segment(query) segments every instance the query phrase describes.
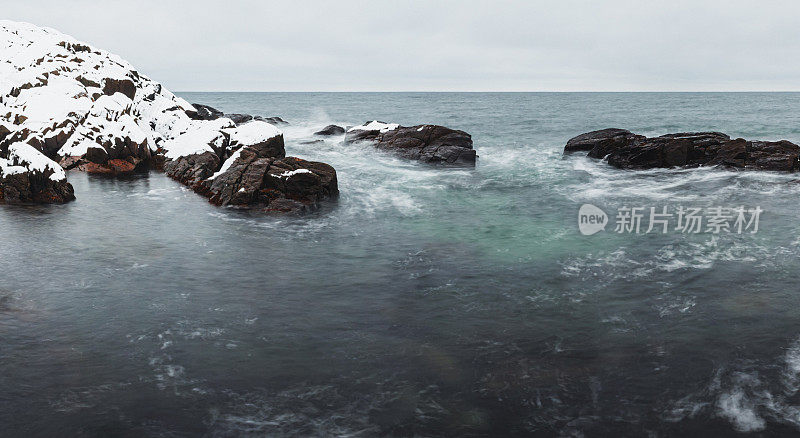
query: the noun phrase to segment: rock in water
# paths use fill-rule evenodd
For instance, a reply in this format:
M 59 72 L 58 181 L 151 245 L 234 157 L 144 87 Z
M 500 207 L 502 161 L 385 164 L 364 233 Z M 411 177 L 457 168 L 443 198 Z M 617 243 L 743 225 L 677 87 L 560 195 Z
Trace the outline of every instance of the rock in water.
M 337 125 L 329 125 L 319 131 L 315 132 L 314 135 L 323 136 L 328 136 L 341 135 L 346 133 L 345 128 Z
M 214 120 L 224 116 L 223 112 L 209 106 L 195 103 L 192 103 L 192 105 L 196 110 L 195 114 L 190 114 L 193 119 L 200 120 Z
M 0 155 L 7 158 L 0 158 L 0 203 L 64 203 L 75 199 L 73 187 L 67 182 L 64 170 L 56 163 L 27 143 L 17 142 L 0 148 Z
M 224 117 L 231 119 L 234 123 L 238 125 L 243 124 L 249 122 L 253 120 L 262 121 L 278 126 L 279 125 L 288 125 L 289 123 L 285 121 L 281 118 L 276 116 L 270 117 L 255 116 L 248 114 L 225 114 Z
M 278 117 L 267 119 L 242 114 L 236 121 L 223 117 L 221 112 L 205 105 L 193 106 L 135 70 L 130 64 L 114 55 L 78 41 L 54 30 L 10 21 L 0 21 L 0 199 L 4 202 L 64 202 L 74 199 L 73 189 L 66 179 L 64 168 L 111 175 L 118 175 L 149 167 L 162 168 L 172 177 L 195 188 L 204 188 L 203 181 L 215 175 L 225 174 L 222 167 L 233 154 L 243 149 L 273 162 L 286 159 L 282 134 L 273 124 L 286 123 Z M 313 181 L 306 179 L 313 189 L 288 183 L 272 190 L 269 202 L 254 196 L 251 206 L 273 210 L 270 205 L 288 205 L 290 199 L 312 209 L 323 198 L 337 194 L 330 184 L 336 185 L 335 170 L 332 178 L 317 169 L 322 163 L 310 163 L 297 159 L 298 169 L 309 169 L 323 175 Z M 246 207 L 247 203 L 226 201 L 217 203 Z M 267 180 L 268 169 L 264 169 L 261 180 Z M 312 197 L 306 192 L 320 193 Z
M 377 121 L 374 121 L 348 129 L 345 138 L 345 143 L 368 142 L 372 143 L 376 148 L 390 151 L 402 157 L 420 161 L 426 163 L 450 166 L 475 166 L 477 155 L 470 135 L 464 131 L 456 130 L 436 125 L 420 125 L 409 127 L 403 127 L 397 124 L 389 124 Z
M 277 116 L 268 117 L 264 117 L 256 116 L 255 119 L 265 121 L 269 123 L 277 126 L 282 125 L 289 125 L 289 122 L 288 122 Z
M 614 149 L 616 144 L 628 144 L 635 135 L 629 131 L 622 129 L 612 128 L 596 131 L 580 135 L 568 141 L 564 152 L 589 151 L 596 149 L 602 153 L 603 149 Z
M 316 209 L 321 201 L 338 196 L 336 171 L 330 165 L 285 156 L 283 133 L 273 125 L 262 121 L 253 121 L 236 127 L 229 118 L 209 122 L 165 144 L 166 152 L 165 170 L 168 175 L 192 187 L 195 191 L 208 197 L 212 203 L 225 206 L 259 208 L 267 211 L 300 213 Z M 227 157 L 221 164 L 219 157 Z
M 678 133 L 649 138 L 625 130 L 612 128 L 582 134 L 568 141 L 563 152 L 588 151 L 588 157 L 600 159 L 604 158 L 613 166 L 624 169 L 641 169 L 683 167 L 718 166 L 729 168 L 794 172 L 800 170 L 800 146 L 784 140 L 776 142 L 762 141 L 749 141 L 742 139 L 731 139 L 728 135 L 717 132 Z

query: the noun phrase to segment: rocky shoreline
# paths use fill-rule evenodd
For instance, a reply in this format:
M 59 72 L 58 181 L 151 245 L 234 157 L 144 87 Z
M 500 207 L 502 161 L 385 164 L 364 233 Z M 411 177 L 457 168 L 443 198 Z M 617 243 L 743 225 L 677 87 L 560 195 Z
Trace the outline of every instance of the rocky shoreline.
M 74 190 L 67 180 L 65 169 L 111 176 L 118 176 L 151 169 L 164 171 L 168 176 L 190 187 L 216 205 L 262 210 L 266 212 L 299 213 L 317 209 L 322 202 L 338 197 L 337 173 L 331 165 L 286 156 L 283 133 L 277 128 L 288 123 L 281 118 L 225 113 L 207 105 L 189 103 L 137 71 L 121 58 L 50 29 L 23 23 L 0 21 L 0 114 L 0 203 L 64 203 L 75 199 Z M 469 134 L 436 125 L 420 125 L 408 128 L 377 122 L 347 129 L 333 124 L 317 132 L 318 136 L 342 136 L 346 144 L 369 142 L 379 149 L 389 150 L 403 157 L 433 164 L 474 166 L 476 157 Z

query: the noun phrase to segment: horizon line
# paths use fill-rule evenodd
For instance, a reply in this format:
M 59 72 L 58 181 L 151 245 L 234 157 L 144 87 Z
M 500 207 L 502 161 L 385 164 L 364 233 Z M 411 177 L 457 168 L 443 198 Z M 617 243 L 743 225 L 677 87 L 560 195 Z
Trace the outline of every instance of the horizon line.
M 441 90 L 437 91 L 425 90 L 393 90 L 379 91 L 373 90 L 367 91 L 355 90 L 351 91 L 331 90 L 285 90 L 275 91 L 253 90 L 181 90 L 172 92 L 177 93 L 510 93 L 598 93 L 682 93 L 788 93 L 800 93 L 800 90 L 687 90 L 679 90 L 675 91 L 667 90 L 635 90 L 631 91 L 611 90 L 600 91 L 570 90 L 562 90 L 554 91 L 550 90 L 528 91 L 465 90 Z

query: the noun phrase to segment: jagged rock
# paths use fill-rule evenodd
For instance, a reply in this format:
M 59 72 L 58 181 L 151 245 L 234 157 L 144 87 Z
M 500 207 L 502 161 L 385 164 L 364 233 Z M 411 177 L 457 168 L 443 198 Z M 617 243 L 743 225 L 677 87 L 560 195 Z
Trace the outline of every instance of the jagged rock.
M 67 179 L 54 181 L 47 176 L 33 172 L 24 172 L 10 175 L 0 174 L 0 203 L 6 203 L 10 204 L 19 203 L 34 203 L 53 204 L 69 202 L 75 199 L 73 186 L 65 180 Z
M 136 92 L 136 86 L 132 80 L 127 78 L 123 79 L 106 78 L 103 82 L 103 93 L 110 96 L 116 93 L 120 93 L 132 100 L 134 99 Z M 88 82 L 91 83 L 90 79 Z
M 758 170 L 770 170 L 792 172 L 797 172 L 800 168 L 800 146 L 785 140 L 776 142 L 762 141 L 747 141 L 745 167 Z
M 307 161 L 292 157 L 285 157 L 283 134 L 271 124 L 260 121 L 253 121 L 242 125 L 221 127 L 209 121 L 206 126 L 182 135 L 164 146 L 170 150 L 166 154 L 165 172 L 170 176 L 188 185 L 217 205 L 261 209 L 268 211 L 301 213 L 317 208 L 321 200 L 337 197 L 338 189 L 335 169 L 327 164 Z M 219 159 L 223 156 L 227 157 L 223 162 Z
M 215 169 L 219 168 L 220 162 L 219 158 L 212 150 L 203 152 L 179 157 L 175 159 L 166 161 L 163 166 L 166 174 L 172 178 L 184 184 L 194 188 L 198 184 L 209 177 L 214 173 Z
M 409 127 L 402 127 L 397 124 L 389 124 L 376 121 L 372 121 L 360 126 L 353 127 L 346 131 L 345 143 L 350 144 L 358 142 L 371 142 L 376 148 L 390 151 L 402 157 L 427 163 L 454 166 L 474 166 L 477 158 L 470 135 L 465 132 L 436 125 L 420 125 Z
M 336 171 L 330 166 L 323 163 L 306 161 L 295 157 L 277 158 L 261 157 L 253 147 L 244 147 L 225 163 L 224 169 L 205 181 L 200 191 L 209 196 L 211 202 L 220 205 L 256 207 L 271 211 L 294 211 L 301 212 L 315 209 L 320 201 L 336 197 L 338 193 Z
M 220 168 L 221 162 L 220 157 L 225 155 L 230 142 L 230 134 L 224 131 L 236 127 L 231 120 L 223 118 L 212 121 L 201 121 L 194 124 L 190 130 L 172 140 L 166 142 L 162 145 L 165 162 L 163 166 L 165 173 L 172 178 L 192 187 L 209 177 Z
M 265 118 L 234 114 L 234 121 L 207 105 L 191 105 L 135 70 L 131 65 L 112 54 L 79 42 L 56 31 L 21 23 L 0 20 L 0 178 L 0 191 L 3 202 L 62 202 L 75 198 L 63 168 L 110 175 L 120 175 L 148 167 L 164 170 L 169 176 L 211 196 L 216 193 L 219 204 L 270 208 L 277 211 L 313 208 L 319 200 L 336 195 L 335 171 L 325 164 L 301 162 L 317 176 L 293 177 L 278 187 L 267 188 L 263 182 L 272 169 L 306 169 L 285 157 L 283 135 L 274 125 L 287 123 L 278 117 Z M 204 184 L 213 176 L 224 178 L 242 166 L 226 169 L 234 154 L 256 158 L 257 163 L 248 162 L 235 184 L 252 188 L 254 194 L 250 199 L 237 194 L 224 195 L 231 191 L 223 185 Z
M 152 159 L 152 151 L 158 149 L 158 144 L 186 130 L 191 122 L 184 110 L 192 107 L 146 77 L 140 75 L 128 63 L 109 53 L 78 42 L 66 35 L 24 23 L 0 21 L 0 104 L 0 159 L 8 159 L 4 152 L 11 143 L 24 142 L 54 163 L 62 163 L 66 168 L 113 174 L 127 173 L 129 169 L 147 165 Z M 88 160 L 84 155 L 91 150 L 93 155 Z
M 0 158 L 0 203 L 64 203 L 75 199 L 73 187 L 67 182 L 65 173 L 61 167 L 30 145 L 22 142 L 16 142 L 0 148 L 0 156 L 6 156 L 6 158 Z
M 215 120 L 223 117 L 231 119 L 236 124 L 243 124 L 253 120 L 262 121 L 275 125 L 288 125 L 288 122 L 277 116 L 269 117 L 255 116 L 247 114 L 226 114 L 210 106 L 195 103 L 191 105 L 194 107 L 194 111 L 187 111 L 187 113 L 193 120 Z
M 285 157 L 285 151 L 284 140 L 282 132 L 269 123 L 261 121 L 253 121 L 233 128 L 229 128 L 224 131 L 229 137 L 228 149 L 233 150 L 245 146 L 250 147 L 256 151 L 260 157 L 279 158 Z
M 214 120 L 224 116 L 223 112 L 216 109 L 210 106 L 194 103 L 191 105 L 195 108 L 195 112 L 189 112 L 190 117 L 197 120 Z
M 319 131 L 315 132 L 314 135 L 323 136 L 329 136 L 340 135 L 345 134 L 346 130 L 342 127 L 337 125 L 329 125 Z
M 565 153 L 588 150 L 588 156 L 594 158 L 606 158 L 611 166 L 626 169 L 638 169 L 709 166 L 719 166 L 734 168 L 794 172 L 800 170 L 800 147 L 788 141 L 771 142 L 763 141 L 749 141 L 742 139 L 731 139 L 728 135 L 717 132 L 678 133 L 649 138 L 619 129 L 607 129 L 586 133 L 569 140 L 565 148 Z

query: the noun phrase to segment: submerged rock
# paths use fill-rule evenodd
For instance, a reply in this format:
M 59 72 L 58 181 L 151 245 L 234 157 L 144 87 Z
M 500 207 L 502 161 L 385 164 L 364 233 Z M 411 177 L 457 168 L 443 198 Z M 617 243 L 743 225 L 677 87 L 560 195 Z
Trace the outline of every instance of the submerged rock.
M 420 125 L 409 127 L 403 127 L 398 124 L 389 124 L 377 121 L 374 121 L 348 129 L 345 138 L 345 143 L 368 142 L 373 144 L 376 148 L 390 151 L 404 158 L 416 160 L 426 163 L 450 166 L 475 166 L 477 155 L 470 135 L 464 131 L 456 130 L 436 125 Z
M 678 133 L 649 138 L 620 129 L 604 129 L 583 134 L 568 141 L 563 152 L 588 151 L 588 157 L 600 159 L 604 158 L 613 166 L 624 169 L 642 169 L 680 167 L 719 166 L 730 168 L 795 172 L 800 170 L 800 146 L 784 140 L 776 142 L 764 141 L 749 141 L 742 139 L 731 139 L 728 135 L 717 132 Z
M 64 168 L 114 176 L 149 168 L 163 169 L 170 176 L 210 196 L 225 192 L 218 184 L 213 192 L 202 183 L 215 175 L 219 177 L 232 170 L 223 167 L 235 152 L 271 161 L 263 170 L 260 180 L 265 180 L 270 168 L 286 169 L 284 147 L 282 134 L 274 125 L 287 123 L 278 117 L 266 118 L 247 115 L 231 115 L 235 120 L 224 117 L 223 113 L 207 105 L 191 105 L 137 71 L 129 64 L 115 55 L 79 42 L 56 31 L 23 23 L 0 21 L 0 169 L 0 199 L 4 202 L 64 202 L 74 199 L 73 189 L 66 179 Z M 320 163 L 303 162 L 319 176 L 313 180 L 306 178 L 306 187 L 288 184 L 273 189 L 269 203 L 257 195 L 250 198 L 217 196 L 214 203 L 268 208 L 276 199 L 287 199 L 309 208 L 325 197 L 335 196 L 335 172 Z M 240 190 L 242 182 L 228 178 Z M 252 177 L 251 186 L 263 189 Z M 254 175 L 258 169 L 254 167 L 247 172 Z
M 329 136 L 340 135 L 345 134 L 346 130 L 342 127 L 337 125 L 329 125 L 319 131 L 315 132 L 314 135 L 323 136 Z

